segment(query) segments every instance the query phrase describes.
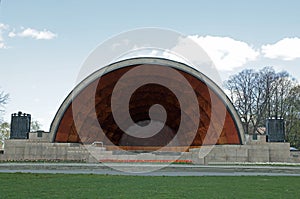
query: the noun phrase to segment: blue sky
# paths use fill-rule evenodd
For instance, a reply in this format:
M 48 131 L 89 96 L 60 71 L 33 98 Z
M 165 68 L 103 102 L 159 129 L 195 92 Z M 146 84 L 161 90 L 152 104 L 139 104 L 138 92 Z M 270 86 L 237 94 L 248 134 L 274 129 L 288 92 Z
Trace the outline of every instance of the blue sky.
M 268 1 L 166 1 L 68 1 L 64 0 L 50 1 L 24 1 L 2 0 L 0 6 L 0 89 L 10 93 L 10 100 L 6 107 L 5 120 L 10 121 L 10 114 L 19 110 L 32 114 L 33 119 L 41 121 L 43 130 L 48 130 L 55 113 L 66 96 L 73 88 L 79 71 L 82 64 L 92 50 L 100 43 L 122 32 L 137 28 L 148 27 L 156 27 L 172 29 L 192 38 L 202 46 L 212 58 L 220 70 L 221 77 L 225 80 L 228 76 L 246 68 L 258 69 L 267 66 L 273 66 L 277 71 L 286 70 L 300 81 L 300 19 L 299 15 L 300 5 L 299 1 L 288 0 Z M 227 58 L 223 58 L 226 54 Z

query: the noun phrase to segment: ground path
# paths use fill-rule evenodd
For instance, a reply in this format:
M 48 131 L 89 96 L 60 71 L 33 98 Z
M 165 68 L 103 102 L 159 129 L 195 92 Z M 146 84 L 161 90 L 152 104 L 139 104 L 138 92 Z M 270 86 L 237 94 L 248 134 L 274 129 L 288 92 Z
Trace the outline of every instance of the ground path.
M 41 173 L 61 173 L 84 174 L 98 174 L 121 175 L 131 175 L 154 176 L 254 176 L 260 175 L 269 176 L 300 176 L 300 166 L 267 166 L 245 165 L 190 165 L 172 164 L 168 165 L 158 164 L 134 163 L 104 163 L 106 164 L 98 163 L 0 163 L 0 172 L 6 172 Z M 125 171 L 131 171 L 129 172 L 123 172 Z

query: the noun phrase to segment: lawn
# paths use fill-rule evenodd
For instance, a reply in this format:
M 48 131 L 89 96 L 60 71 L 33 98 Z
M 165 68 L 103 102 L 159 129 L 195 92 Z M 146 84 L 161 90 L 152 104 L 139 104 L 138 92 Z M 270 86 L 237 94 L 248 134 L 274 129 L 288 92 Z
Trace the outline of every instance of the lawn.
M 125 176 L 97 175 L 93 174 L 46 174 L 8 173 L 0 173 L 0 198 L 144 198 L 237 198 L 300 198 L 300 177 L 278 177 L 256 176 L 228 177 L 173 177 Z

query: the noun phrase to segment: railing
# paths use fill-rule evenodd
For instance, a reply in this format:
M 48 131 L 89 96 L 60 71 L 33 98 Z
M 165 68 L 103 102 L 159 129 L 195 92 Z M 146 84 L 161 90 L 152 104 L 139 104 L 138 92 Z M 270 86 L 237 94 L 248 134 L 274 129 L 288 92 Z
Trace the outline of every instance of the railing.
M 92 143 L 92 146 L 99 147 L 100 144 L 103 149 L 104 145 L 103 142 L 99 141 L 96 141 Z

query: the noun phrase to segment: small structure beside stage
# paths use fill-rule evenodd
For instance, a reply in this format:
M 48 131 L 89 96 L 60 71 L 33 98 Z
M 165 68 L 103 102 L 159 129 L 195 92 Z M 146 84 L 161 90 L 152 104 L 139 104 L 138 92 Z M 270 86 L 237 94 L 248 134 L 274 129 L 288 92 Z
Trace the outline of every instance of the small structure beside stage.
M 17 113 L 13 113 L 11 116 L 11 126 L 10 135 L 10 139 L 28 139 L 28 134 L 30 130 L 31 119 L 31 115 L 29 114 L 23 113 L 20 111 Z

